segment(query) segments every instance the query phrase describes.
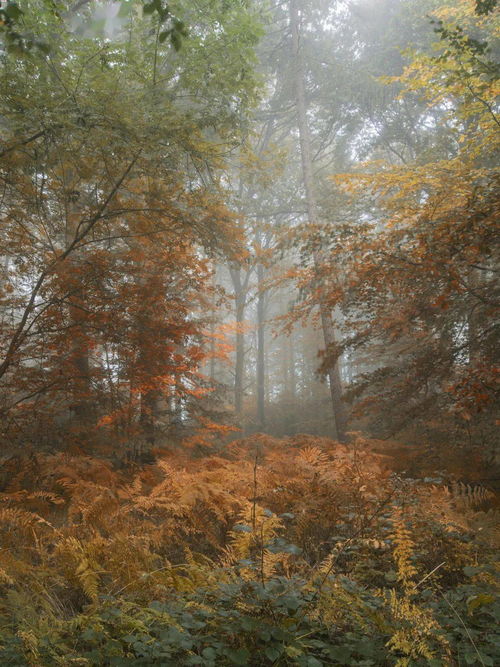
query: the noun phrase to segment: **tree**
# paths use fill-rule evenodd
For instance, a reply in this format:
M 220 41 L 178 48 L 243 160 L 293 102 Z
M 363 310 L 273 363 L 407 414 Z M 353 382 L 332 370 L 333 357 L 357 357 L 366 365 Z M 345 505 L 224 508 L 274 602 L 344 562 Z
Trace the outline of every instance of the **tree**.
M 0 346 L 1 402 L 7 430 L 21 423 L 18 416 L 38 406 L 39 412 L 58 418 L 69 408 L 84 432 L 106 414 L 111 402 L 124 402 L 117 387 L 126 381 L 129 400 L 140 400 L 141 424 L 149 432 L 155 396 L 173 374 L 177 380 L 173 383 L 185 398 L 200 383 L 195 372 L 203 357 L 202 322 L 197 311 L 208 288 L 208 273 L 199 254 L 229 253 L 237 238 L 233 215 L 222 203 L 220 183 L 224 152 L 239 143 L 239 126 L 255 94 L 252 51 L 260 29 L 250 7 L 231 11 L 222 3 L 214 3 L 210 14 L 202 3 L 189 5 L 193 31 L 185 41 L 182 57 L 163 43 L 161 17 L 157 18 L 156 38 L 151 41 L 149 19 L 131 19 L 114 40 L 78 35 L 69 28 L 53 43 L 49 57 L 4 55 L 1 112 L 7 140 L 1 151 L 2 207 L 2 249 L 7 267 L 1 298 L 3 323 Z M 59 17 L 46 12 L 44 3 L 35 3 L 23 19 L 43 37 L 61 26 Z M 122 299 L 135 305 L 135 314 L 129 311 Z M 224 63 L 217 55 L 225 48 Z
M 304 74 L 300 49 L 299 14 L 296 0 L 290 0 L 290 22 L 292 34 L 293 53 L 295 60 L 295 78 L 296 98 L 303 177 L 305 188 L 309 224 L 313 226 L 318 224 L 318 214 L 312 168 L 312 157 L 304 89 Z M 342 391 L 338 363 L 336 362 L 328 368 L 328 376 L 331 395 L 334 420 L 334 437 L 341 441 L 345 440 L 346 417 L 342 402 Z M 335 346 L 335 332 L 331 313 L 321 299 L 320 304 L 320 313 L 325 346 L 327 351 Z M 321 261 L 321 254 L 317 251 L 313 251 L 314 255 L 313 260 L 316 267 Z
M 498 122 L 494 102 L 497 74 L 483 51 L 478 53 L 475 43 L 455 43 L 446 33 L 435 54 L 417 54 L 398 80 L 410 94 L 418 94 L 441 119 L 435 135 L 440 141 L 443 133 L 453 150 L 442 160 L 429 151 L 414 162 L 395 167 L 378 163 L 365 173 L 340 177 L 336 180 L 366 203 L 364 219 L 331 231 L 329 260 L 323 264 L 322 276 L 329 275 L 339 264 L 343 266 L 343 279 L 329 292 L 328 307 L 340 304 L 345 314 L 343 348 L 359 352 L 363 350 L 379 360 L 378 366 L 359 378 L 356 392 L 363 397 L 357 411 L 373 410 L 376 424 L 385 432 L 398 432 L 410 422 L 424 424 L 436 419 L 460 426 L 467 434 L 474 425 L 487 437 L 496 416 L 498 328 L 493 317 L 498 308 L 498 177 L 493 156 L 498 148 Z M 460 3 L 465 19 L 487 35 L 488 23 L 474 17 L 469 3 Z M 436 16 L 459 21 L 446 6 L 438 11 Z

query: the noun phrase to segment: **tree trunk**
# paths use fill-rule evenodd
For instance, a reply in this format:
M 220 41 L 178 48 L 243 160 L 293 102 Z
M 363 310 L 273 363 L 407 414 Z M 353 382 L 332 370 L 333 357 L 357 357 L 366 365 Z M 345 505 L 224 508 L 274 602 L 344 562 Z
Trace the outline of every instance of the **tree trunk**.
M 243 330 L 244 318 L 246 302 L 246 290 L 243 285 L 241 279 L 241 271 L 240 267 L 230 267 L 230 273 L 233 284 L 235 297 L 236 323 L 236 343 L 235 352 L 236 356 L 235 363 L 234 396 L 234 406 L 237 417 L 241 420 L 243 408 L 244 376 L 245 338 Z
M 217 275 L 217 266 L 214 261 L 212 280 L 212 302 L 210 326 L 210 348 L 209 371 L 210 384 L 213 388 L 215 381 L 216 368 L 215 364 L 216 344 L 215 340 L 216 326 L 216 297 Z
M 264 430 L 266 421 L 265 414 L 265 329 L 264 323 L 265 317 L 265 294 L 262 289 L 264 277 L 264 268 L 261 262 L 257 267 L 258 289 L 257 312 L 257 417 L 260 430 Z
M 312 167 L 312 160 L 311 145 L 305 97 L 304 70 L 299 40 L 300 29 L 299 22 L 298 0 L 290 0 L 290 23 L 292 35 L 292 55 L 294 62 L 295 88 L 303 179 L 305 188 L 308 219 L 310 224 L 316 223 L 318 219 L 316 197 Z M 345 432 L 346 420 L 345 411 L 342 401 L 342 392 L 338 362 L 328 370 L 328 376 L 333 412 L 333 436 L 341 441 L 345 441 Z M 330 310 L 320 302 L 320 314 L 325 347 L 327 351 L 335 345 L 335 337 L 334 324 Z M 314 266 L 317 270 L 321 263 L 321 254 L 316 251 L 313 255 Z
M 291 435 L 295 435 L 296 431 L 296 382 L 295 359 L 295 340 L 294 331 L 292 330 L 289 341 L 289 345 L 287 345 L 287 361 L 288 369 L 287 371 L 289 388 L 288 395 L 287 410 L 290 414 L 290 429 L 289 431 Z

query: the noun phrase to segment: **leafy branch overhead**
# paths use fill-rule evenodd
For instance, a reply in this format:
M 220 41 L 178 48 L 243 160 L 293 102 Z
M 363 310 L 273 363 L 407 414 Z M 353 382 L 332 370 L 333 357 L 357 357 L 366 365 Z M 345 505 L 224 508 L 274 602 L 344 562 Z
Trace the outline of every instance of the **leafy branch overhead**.
M 158 20 L 162 28 L 159 34 L 159 41 L 162 43 L 169 39 L 172 46 L 177 52 L 181 47 L 183 37 L 187 37 L 188 31 L 183 21 L 176 17 L 172 14 L 169 5 L 161 0 L 152 0 L 152 2 L 146 2 L 143 7 L 144 14 L 157 14 Z M 169 25 L 171 27 L 165 27 Z
M 33 9 L 22 9 L 18 3 L 12 0 L 8 0 L 0 6 L 0 39 L 4 39 L 6 49 L 19 53 L 29 53 L 33 48 L 45 54 L 50 53 L 51 48 L 50 41 L 39 34 L 36 25 L 29 31 L 25 31 L 25 19 Z M 151 15 L 162 29 L 159 33 L 160 44 L 168 39 L 172 47 L 177 51 L 181 48 L 183 38 L 187 37 L 188 30 L 184 22 L 171 11 L 169 3 L 162 0 L 153 0 L 149 2 L 142 0 L 136 6 L 141 6 L 144 15 Z M 57 2 L 53 0 L 41 0 L 41 6 L 49 13 L 58 19 L 61 25 L 71 20 L 74 15 L 79 12 L 87 13 L 95 9 L 92 0 L 82 0 L 72 3 Z M 107 5 L 115 15 L 114 6 L 123 3 L 120 9 L 122 16 L 128 15 L 134 21 L 134 3 L 127 0 L 110 0 Z M 94 31 L 98 32 L 97 23 Z

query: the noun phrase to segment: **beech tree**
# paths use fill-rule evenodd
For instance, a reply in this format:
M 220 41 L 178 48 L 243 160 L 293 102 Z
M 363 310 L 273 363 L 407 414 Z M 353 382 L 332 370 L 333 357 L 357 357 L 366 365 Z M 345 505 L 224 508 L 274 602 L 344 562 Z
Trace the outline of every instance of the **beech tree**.
M 494 101 L 497 73 L 484 47 L 464 39 L 457 40 L 456 22 L 465 19 L 488 35 L 488 22 L 474 17 L 472 12 L 454 15 L 447 6 L 435 12 L 442 38 L 434 54 L 417 54 L 398 80 L 409 94 L 418 94 L 441 118 L 436 133 L 444 133 L 451 150 L 446 159 L 426 159 L 397 166 L 378 163 L 365 173 L 335 178 L 346 189 L 359 194 L 367 204 L 375 202 L 379 212 L 376 217 L 330 230 L 330 259 L 323 264 L 322 276 L 330 275 L 336 265 L 343 265 L 342 277 L 326 297 L 329 307 L 340 304 L 345 314 L 343 349 L 364 350 L 379 361 L 377 367 L 358 379 L 356 393 L 363 397 L 357 411 L 374 410 L 375 422 L 386 432 L 398 432 L 411 421 L 429 423 L 435 416 L 449 414 L 452 424 L 468 432 L 471 424 L 491 430 L 496 414 L 498 385 L 497 370 L 498 330 L 493 316 L 498 306 L 497 264 L 498 260 L 498 179 L 493 156 L 498 149 L 498 121 Z
M 52 45 L 48 56 L 5 54 L 2 75 L 2 120 L 6 135 L 1 152 L 2 204 L 2 254 L 5 259 L 5 280 L 2 287 L 2 326 L 1 345 L 2 409 L 7 430 L 20 426 L 19 415 L 37 405 L 46 416 L 69 408 L 81 431 L 97 421 L 110 402 L 96 397 L 116 383 L 129 382 L 127 392 L 142 401 L 142 424 L 152 409 L 151 397 L 173 374 L 175 387 L 185 393 L 198 384 L 192 372 L 200 363 L 201 329 L 197 311 L 209 277 L 197 250 L 204 247 L 206 253 L 232 252 L 237 239 L 233 216 L 222 202 L 218 182 L 223 164 L 222 154 L 239 142 L 239 123 L 254 96 L 253 47 L 260 28 L 250 9 L 230 10 L 216 3 L 208 15 L 205 6 L 189 4 L 191 31 L 180 54 L 164 40 L 161 17 L 128 17 L 112 40 L 93 35 L 80 37 L 69 25 Z M 41 39 L 66 25 L 41 2 L 24 13 L 25 27 L 33 25 Z M 90 8 L 82 6 L 80 22 L 85 23 Z M 115 348 L 110 360 L 103 356 L 108 344 Z M 157 300 L 150 309 L 143 307 L 154 293 Z M 169 325 L 169 311 L 178 321 Z M 127 308 L 116 298 L 127 299 Z M 225 60 L 218 56 L 225 49 Z

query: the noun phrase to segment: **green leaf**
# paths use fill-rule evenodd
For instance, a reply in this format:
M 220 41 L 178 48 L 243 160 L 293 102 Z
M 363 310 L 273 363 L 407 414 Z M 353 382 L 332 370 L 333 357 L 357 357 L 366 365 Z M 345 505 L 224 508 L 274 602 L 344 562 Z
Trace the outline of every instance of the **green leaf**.
M 328 653 L 330 658 L 337 660 L 341 664 L 351 664 L 351 657 L 352 653 L 350 648 L 345 646 L 339 646 L 330 648 Z
M 137 637 L 133 635 L 127 635 L 123 637 L 122 640 L 130 644 L 134 643 L 136 641 Z
M 264 651 L 265 656 L 271 661 L 274 661 L 278 659 L 282 653 L 281 649 L 279 647 L 271 646 L 267 647 Z
M 258 627 L 258 619 L 250 617 L 243 617 L 241 620 L 241 626 L 245 631 L 250 632 L 254 630 Z
M 7 17 L 12 20 L 17 20 L 23 13 L 21 9 L 19 8 L 17 4 L 13 3 L 8 3 L 4 11 Z
M 463 569 L 463 573 L 468 577 L 472 577 L 481 572 L 481 568 L 480 567 L 466 566 Z
M 207 647 L 202 651 L 202 655 L 205 659 L 210 660 L 214 660 L 217 656 L 216 651 L 211 647 Z
M 179 51 L 182 45 L 182 39 L 179 33 L 172 31 L 171 36 L 171 43 L 175 50 L 175 51 Z
M 159 35 L 158 39 L 160 43 L 164 43 L 166 40 L 170 35 L 172 31 L 170 29 L 168 30 L 162 31 Z
M 298 555 L 302 552 L 301 548 L 295 545 L 288 542 L 282 538 L 275 538 L 269 543 L 264 546 L 272 553 L 290 553 L 294 555 Z
M 247 649 L 241 648 L 243 649 L 228 649 L 226 652 L 227 657 L 231 660 L 233 664 L 240 665 L 249 665 L 250 653 Z
M 183 21 L 179 19 L 175 18 L 173 20 L 173 29 L 177 32 L 184 37 L 188 37 L 188 31 L 187 27 Z
M 468 612 L 471 616 L 475 610 L 483 606 L 491 604 L 495 601 L 495 597 L 484 593 L 476 595 L 470 596 L 467 600 L 467 606 Z

